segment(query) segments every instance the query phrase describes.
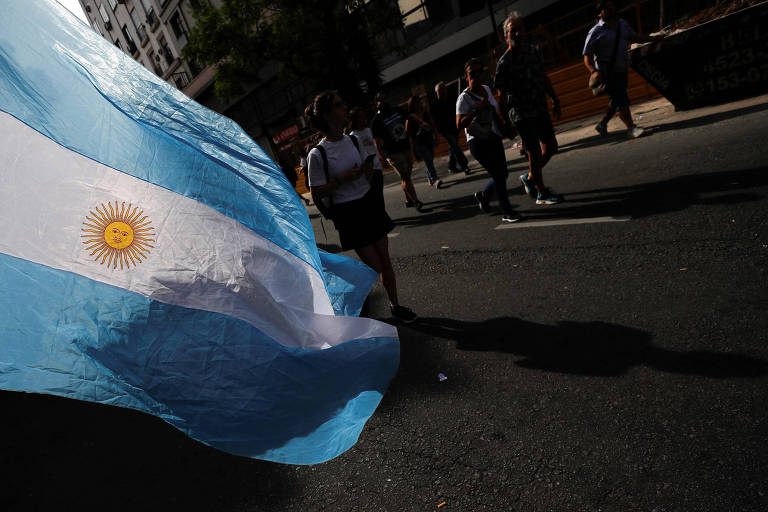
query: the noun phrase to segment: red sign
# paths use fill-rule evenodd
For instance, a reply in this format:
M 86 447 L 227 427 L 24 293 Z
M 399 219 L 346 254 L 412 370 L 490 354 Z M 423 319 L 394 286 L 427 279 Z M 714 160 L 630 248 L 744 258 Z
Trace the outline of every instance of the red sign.
M 279 144 L 298 135 L 299 133 L 299 127 L 295 124 L 291 126 L 282 130 L 277 134 L 273 136 L 273 141 L 275 144 Z

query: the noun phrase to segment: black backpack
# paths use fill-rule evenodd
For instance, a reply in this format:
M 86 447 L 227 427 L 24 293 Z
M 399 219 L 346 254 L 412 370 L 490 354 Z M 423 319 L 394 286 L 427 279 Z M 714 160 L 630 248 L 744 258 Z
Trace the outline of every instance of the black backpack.
M 324 218 L 332 220 L 332 205 L 333 207 L 332 193 L 325 197 L 320 197 L 312 193 L 312 198 L 315 205 Z M 328 168 L 328 161 L 326 151 L 319 143 L 315 148 L 317 148 L 323 161 L 326 183 L 330 183 Z M 359 153 L 359 143 L 356 137 L 352 135 L 347 135 L 352 141 Z

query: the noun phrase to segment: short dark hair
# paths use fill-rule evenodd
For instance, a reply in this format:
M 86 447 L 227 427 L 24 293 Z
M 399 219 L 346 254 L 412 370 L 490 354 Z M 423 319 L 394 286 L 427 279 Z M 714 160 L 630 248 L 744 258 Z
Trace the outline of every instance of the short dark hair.
M 481 60 L 475 57 L 473 57 L 466 61 L 466 62 L 463 69 L 464 69 L 465 73 L 467 69 L 475 65 L 479 65 L 483 69 L 483 65 Z
M 328 129 L 328 124 L 323 116 L 333 109 L 333 100 L 337 93 L 335 90 L 327 90 L 316 95 L 313 102 L 304 109 L 304 117 L 312 128 L 325 133 Z
M 599 0 L 596 4 L 596 13 L 599 15 L 606 7 L 607 3 L 611 3 L 618 9 L 617 2 L 613 0 Z

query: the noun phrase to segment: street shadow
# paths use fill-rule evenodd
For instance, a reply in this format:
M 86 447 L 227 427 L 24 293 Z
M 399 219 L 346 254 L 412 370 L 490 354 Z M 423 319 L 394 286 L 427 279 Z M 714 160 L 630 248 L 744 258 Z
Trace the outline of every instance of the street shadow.
M 339 245 L 335 244 L 329 244 L 317 243 L 317 248 L 326 252 L 330 253 L 335 254 L 343 252 L 343 249 Z
M 158 418 L 128 409 L 30 393 L 0 392 L 0 406 L 4 412 L 0 428 L 0 473 L 4 490 L 0 497 L 0 511 L 52 510 L 102 510 L 125 511 L 148 510 L 199 510 L 214 511 L 282 509 L 289 498 L 301 494 L 294 467 L 229 455 L 194 441 Z
M 496 213 L 501 214 L 500 209 L 497 213 L 494 209 L 490 214 L 483 213 L 479 208 L 477 202 L 472 195 L 447 199 L 426 202 L 422 212 L 408 217 L 392 218 L 396 225 L 404 227 L 423 226 L 442 223 L 447 221 L 460 220 L 481 216 L 495 215 Z
M 440 338 L 454 341 L 458 350 L 504 352 L 519 355 L 518 366 L 537 370 L 571 374 L 597 376 L 619 376 L 627 373 L 633 366 L 644 366 L 660 371 L 711 378 L 748 378 L 762 376 L 768 372 L 768 361 L 739 354 L 700 351 L 678 352 L 655 346 L 650 333 L 634 328 L 603 322 L 581 322 L 563 321 L 553 325 L 546 325 L 511 317 L 501 317 L 479 322 L 472 322 L 441 318 L 422 318 L 399 331 L 402 344 L 424 344 L 425 338 Z
M 645 133 L 642 137 L 647 137 L 660 132 L 710 125 L 717 122 L 758 112 L 768 109 L 768 105 L 760 104 L 736 109 L 728 111 L 715 113 L 669 123 L 654 125 L 643 126 Z M 633 140 L 627 136 L 624 128 L 608 132 L 607 137 L 597 134 L 563 145 L 559 147 L 558 154 L 566 153 L 573 150 L 584 149 L 608 144 L 616 145 Z
M 669 131 L 708 125 L 729 119 L 740 117 L 748 114 L 760 112 L 768 109 L 768 104 L 759 104 L 722 112 L 719 112 L 692 118 L 663 124 L 649 126 L 647 128 L 651 133 Z
M 681 211 L 695 205 L 733 205 L 761 199 L 762 195 L 754 192 L 754 188 L 768 185 L 768 166 L 750 169 L 681 176 L 669 179 L 623 187 L 613 187 L 589 189 L 567 194 L 565 202 L 544 209 L 540 208 L 520 212 L 528 219 L 583 218 L 605 216 L 628 216 L 639 218 L 670 212 Z

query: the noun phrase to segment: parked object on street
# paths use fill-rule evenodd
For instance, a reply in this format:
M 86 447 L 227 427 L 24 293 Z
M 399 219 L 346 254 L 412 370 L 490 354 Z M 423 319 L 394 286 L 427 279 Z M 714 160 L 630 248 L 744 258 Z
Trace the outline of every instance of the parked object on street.
M 768 92 L 768 23 L 768 1 L 759 4 L 666 37 L 662 44 L 643 45 L 630 51 L 631 67 L 652 85 L 680 111 L 737 100 Z

